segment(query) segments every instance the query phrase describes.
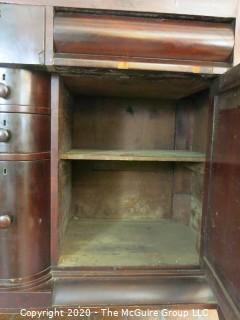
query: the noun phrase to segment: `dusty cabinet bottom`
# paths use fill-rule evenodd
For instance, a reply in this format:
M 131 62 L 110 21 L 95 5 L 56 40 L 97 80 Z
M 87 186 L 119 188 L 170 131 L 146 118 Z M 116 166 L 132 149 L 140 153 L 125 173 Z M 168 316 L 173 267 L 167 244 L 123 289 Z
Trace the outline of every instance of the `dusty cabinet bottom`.
M 80 219 L 77 216 L 70 221 L 65 237 L 59 263 L 60 266 L 104 266 L 108 267 L 115 266 L 127 266 L 172 265 L 198 265 L 199 256 L 196 247 L 196 232 L 189 228 L 188 226 L 165 219 L 158 221 L 128 221 L 108 219 Z

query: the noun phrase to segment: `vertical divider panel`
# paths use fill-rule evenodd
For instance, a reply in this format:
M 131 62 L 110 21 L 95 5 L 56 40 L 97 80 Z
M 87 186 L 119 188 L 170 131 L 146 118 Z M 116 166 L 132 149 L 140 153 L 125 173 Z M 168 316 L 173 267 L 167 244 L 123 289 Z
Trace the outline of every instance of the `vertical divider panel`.
M 51 203 L 52 225 L 52 239 L 51 243 L 52 261 L 53 265 L 56 265 L 58 261 L 61 245 L 69 219 L 71 215 L 71 190 L 72 186 L 71 177 L 71 161 L 60 160 L 60 153 L 68 151 L 71 147 L 71 143 L 72 135 L 71 130 L 72 124 L 72 106 L 73 102 L 71 96 L 65 87 L 60 77 L 55 75 L 52 78 L 52 127 L 51 136 L 52 140 L 51 149 L 52 154 L 51 167 Z
M 51 81 L 51 108 L 52 112 L 51 119 L 51 258 L 53 266 L 57 264 L 58 256 L 59 243 L 58 234 L 58 220 L 59 202 L 58 197 L 59 193 L 58 178 L 58 173 L 59 151 L 59 115 L 60 93 L 60 79 L 58 75 L 53 75 Z

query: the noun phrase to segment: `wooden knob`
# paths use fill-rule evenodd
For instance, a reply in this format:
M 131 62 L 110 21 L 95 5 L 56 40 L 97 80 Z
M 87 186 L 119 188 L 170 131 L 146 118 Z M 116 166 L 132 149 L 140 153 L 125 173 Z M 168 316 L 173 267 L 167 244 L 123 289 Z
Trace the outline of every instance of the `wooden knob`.
M 8 142 L 11 136 L 11 135 L 10 131 L 6 129 L 0 128 L 0 142 Z
M 9 227 L 12 223 L 12 220 L 10 216 L 8 215 L 0 215 L 0 229 L 4 229 Z
M 10 92 L 10 90 L 8 86 L 3 83 L 0 83 L 0 98 L 7 98 L 9 96 Z

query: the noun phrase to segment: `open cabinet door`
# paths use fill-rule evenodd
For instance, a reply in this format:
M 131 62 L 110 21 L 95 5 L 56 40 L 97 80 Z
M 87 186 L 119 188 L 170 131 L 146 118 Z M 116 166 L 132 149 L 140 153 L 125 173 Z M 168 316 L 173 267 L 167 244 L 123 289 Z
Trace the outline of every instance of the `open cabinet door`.
M 205 195 L 205 201 L 203 231 L 202 260 L 203 265 L 207 272 L 210 282 L 215 290 L 221 311 L 226 320 L 235 320 L 240 319 L 240 66 L 237 66 L 219 78 L 212 89 L 213 95 L 213 105 L 212 130 L 210 134 Z

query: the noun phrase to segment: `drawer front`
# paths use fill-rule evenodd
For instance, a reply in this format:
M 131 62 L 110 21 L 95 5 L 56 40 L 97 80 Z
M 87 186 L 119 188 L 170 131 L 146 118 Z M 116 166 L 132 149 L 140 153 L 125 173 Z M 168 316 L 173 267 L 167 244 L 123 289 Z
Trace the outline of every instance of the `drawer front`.
M 31 277 L 40 273 L 44 270 L 49 267 L 50 261 L 50 224 L 49 220 L 50 206 L 50 202 L 49 198 L 50 192 L 50 164 L 49 160 L 43 160 L 41 161 L 0 161 L 0 259 L 0 283 L 7 279 L 15 279 Z
M 57 53 L 72 54 L 81 54 L 83 58 L 96 59 L 100 57 L 107 60 L 112 59 L 124 61 L 128 61 L 129 59 L 138 61 L 144 59 L 167 59 L 218 62 L 229 62 L 234 48 L 234 32 L 231 23 L 217 23 L 213 22 L 149 18 L 109 16 L 105 15 L 75 14 L 57 13 L 54 19 L 54 39 L 55 49 Z
M 50 116 L 46 115 L 42 115 L 14 113 L 0 113 L 0 153 L 27 153 L 42 152 L 46 152 L 50 150 Z
M 49 76 L 45 73 L 30 71 L 22 69 L 0 68 L 0 105 L 19 105 L 41 107 L 45 108 L 49 107 L 50 85 L 50 81 Z M 8 110 L 11 112 L 11 109 Z

